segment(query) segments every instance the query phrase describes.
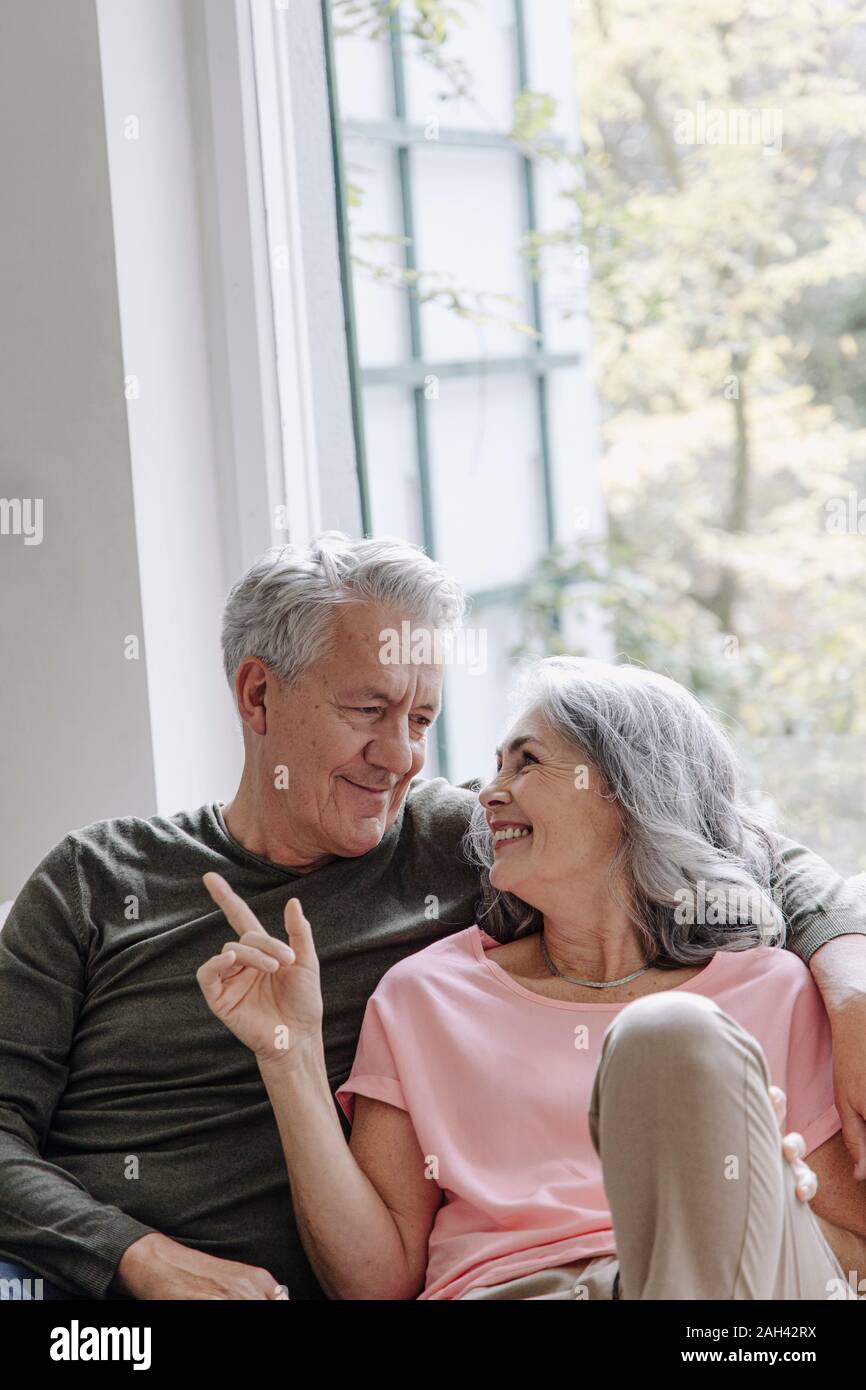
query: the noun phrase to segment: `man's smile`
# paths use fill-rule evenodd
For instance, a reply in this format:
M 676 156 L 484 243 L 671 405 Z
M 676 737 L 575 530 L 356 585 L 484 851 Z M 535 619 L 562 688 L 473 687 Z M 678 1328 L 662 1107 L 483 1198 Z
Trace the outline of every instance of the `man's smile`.
M 369 797 L 373 797 L 381 800 L 387 798 L 391 792 L 391 787 L 379 788 L 369 786 L 356 782 L 342 773 L 340 778 L 356 791 Z

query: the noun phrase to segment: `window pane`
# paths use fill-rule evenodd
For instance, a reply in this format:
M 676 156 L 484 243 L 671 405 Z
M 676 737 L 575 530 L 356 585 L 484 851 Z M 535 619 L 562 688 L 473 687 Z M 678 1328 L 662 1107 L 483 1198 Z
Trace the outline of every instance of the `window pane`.
M 443 102 L 442 93 L 453 93 L 454 87 L 447 76 L 416 56 L 417 43 L 408 34 L 405 41 L 407 103 L 409 120 L 424 125 L 435 116 L 443 127 L 459 127 L 502 132 L 510 129 L 512 122 L 512 96 L 515 89 L 514 38 L 514 0 L 478 0 L 473 6 L 460 6 L 465 26 L 453 22 L 448 24 L 447 55 L 464 64 L 470 76 L 470 96 Z
M 534 380 L 517 375 L 471 379 L 442 379 L 439 400 L 428 402 L 431 478 L 438 557 L 470 590 L 512 584 L 523 578 L 544 547 L 544 508 Z
M 586 347 L 588 334 L 588 276 L 587 253 L 577 245 L 545 247 L 541 255 L 542 274 L 539 282 L 545 345 L 546 350 L 551 353 L 580 351 Z M 573 169 L 541 163 L 534 166 L 536 216 L 538 229 L 543 233 L 561 232 L 564 221 L 563 209 L 569 206 L 563 199 L 564 191 L 575 183 Z
M 347 181 L 359 187 L 360 205 L 350 209 L 351 246 L 359 360 L 362 366 L 390 364 L 404 359 L 409 354 L 405 289 L 377 275 L 371 267 L 398 268 L 403 266 L 402 219 L 396 157 L 392 148 L 376 142 L 346 139 L 343 145 Z
M 497 321 L 495 325 L 482 327 L 459 316 L 448 304 L 425 304 L 421 310 L 425 356 L 430 360 L 474 358 L 488 354 L 515 355 L 527 351 L 531 340 L 513 327 L 501 326 L 509 321 L 530 322 L 526 271 L 517 249 L 524 225 L 522 172 L 519 159 L 511 152 L 432 146 L 412 149 L 418 265 L 453 278 L 470 307 L 486 309 Z M 482 298 L 486 292 L 515 296 L 516 304 Z
M 598 448 L 598 405 L 592 382 L 587 373 L 574 366 L 551 370 L 547 379 L 548 427 L 551 451 L 551 472 L 553 480 L 556 536 L 561 541 L 602 534 L 607 526 L 602 486 L 596 463 Z
M 524 0 L 528 77 L 529 88 L 548 94 L 557 103 L 551 121 L 551 129 L 574 146 L 579 138 L 578 108 L 575 92 L 578 63 L 586 56 L 577 51 L 571 27 L 571 10 L 574 0 L 545 0 L 539 5 L 536 0 Z
M 412 391 L 404 387 L 372 386 L 365 391 L 364 403 L 368 477 L 374 533 L 396 535 L 420 545 L 423 539 L 420 506 L 420 489 L 417 465 L 414 401 Z
M 510 710 L 508 695 L 515 678 L 509 654 L 520 640 L 521 628 L 516 606 L 510 602 L 492 602 L 483 605 L 473 604 L 467 622 L 466 661 L 450 663 L 446 673 L 445 692 L 451 717 L 448 724 L 449 770 L 452 779 L 458 783 L 478 776 L 484 782 L 494 774 L 494 750 L 504 731 Z M 481 652 L 486 659 L 485 669 L 481 669 L 477 658 Z
M 335 59 L 341 118 L 345 120 L 388 120 L 393 114 L 393 93 L 390 48 L 387 42 L 370 40 L 337 33 L 335 37 Z

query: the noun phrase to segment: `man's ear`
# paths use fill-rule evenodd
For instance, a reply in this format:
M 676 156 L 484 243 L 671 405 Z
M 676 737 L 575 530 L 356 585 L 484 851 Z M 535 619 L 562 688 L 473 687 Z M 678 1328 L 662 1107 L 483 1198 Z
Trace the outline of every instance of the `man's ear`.
M 245 725 L 254 733 L 264 735 L 267 729 L 268 692 L 271 685 L 276 682 L 276 676 L 256 657 L 247 657 L 239 665 L 235 679 L 235 689 L 238 712 Z

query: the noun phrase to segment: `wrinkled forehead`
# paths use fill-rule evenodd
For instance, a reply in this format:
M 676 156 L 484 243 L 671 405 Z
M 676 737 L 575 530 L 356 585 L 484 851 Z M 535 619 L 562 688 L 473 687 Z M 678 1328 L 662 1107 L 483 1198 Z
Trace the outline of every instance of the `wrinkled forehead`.
M 370 694 L 378 694 L 390 700 L 401 700 L 414 694 L 438 697 L 443 682 L 444 658 L 439 632 L 433 625 L 410 620 L 398 614 L 367 605 L 350 605 L 340 612 L 329 654 L 325 661 L 331 682 Z
M 409 666 L 377 667 L 370 672 L 345 668 L 338 675 L 333 687 L 352 704 L 372 704 L 383 702 L 396 705 L 408 702 L 438 710 L 442 691 L 442 669 Z
M 527 743 L 537 745 L 553 755 L 561 754 L 567 756 L 579 750 L 577 746 L 563 738 L 562 734 L 551 725 L 542 706 L 536 700 L 525 703 L 509 720 L 496 749 L 497 756 L 505 757 L 520 750 Z
M 551 731 L 537 703 L 526 703 L 510 715 L 501 733 L 498 749 L 504 752 L 516 739 L 528 736 L 539 739 L 550 738 Z

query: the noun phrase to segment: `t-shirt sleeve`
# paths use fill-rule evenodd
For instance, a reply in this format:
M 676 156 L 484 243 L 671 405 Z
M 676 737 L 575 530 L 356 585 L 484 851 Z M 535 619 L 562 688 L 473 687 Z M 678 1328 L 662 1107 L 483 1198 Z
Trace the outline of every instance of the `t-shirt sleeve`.
M 866 934 L 866 893 L 858 879 L 846 880 L 822 858 L 806 847 L 774 833 L 777 861 L 773 876 L 773 892 L 789 927 L 785 945 L 806 963 L 820 946 L 839 935 Z
M 79 1016 L 87 990 L 88 943 L 78 910 L 80 887 L 69 836 L 36 869 L 19 894 L 0 934 L 0 1257 L 22 1263 L 41 1276 L 84 1298 L 105 1298 L 124 1251 L 153 1228 L 92 1196 L 78 1179 L 41 1155 L 55 1110 L 66 1087 Z
M 841 1128 L 841 1119 L 835 1106 L 832 1073 L 832 1038 L 829 1020 L 820 992 L 810 972 L 805 969 L 792 1010 L 785 1090 L 787 1099 L 784 1133 L 796 1131 L 803 1135 L 807 1155 L 819 1147 Z
M 409 1106 L 405 1097 L 398 1064 L 399 1034 L 392 999 L 393 992 L 384 977 L 367 1004 L 351 1073 L 345 1083 L 336 1091 L 336 1098 L 351 1125 L 354 1117 L 354 1096 L 359 1094 L 383 1101 L 408 1112 Z

